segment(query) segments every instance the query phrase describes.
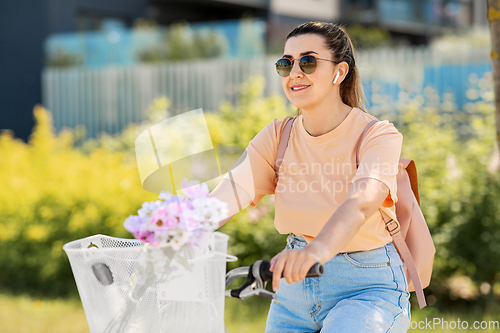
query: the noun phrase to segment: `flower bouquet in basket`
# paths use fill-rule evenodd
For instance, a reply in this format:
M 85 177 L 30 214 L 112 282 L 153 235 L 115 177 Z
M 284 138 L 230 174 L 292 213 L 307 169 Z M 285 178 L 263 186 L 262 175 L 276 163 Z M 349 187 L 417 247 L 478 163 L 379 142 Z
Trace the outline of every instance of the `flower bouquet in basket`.
M 159 200 L 152 202 L 145 202 L 138 211 L 138 215 L 130 215 L 124 223 L 124 228 L 144 244 L 138 256 L 135 266 L 132 285 L 124 309 L 117 314 L 109 323 L 104 332 L 109 333 L 128 332 L 131 328 L 129 324 L 130 319 L 149 290 L 168 283 L 180 276 L 175 272 L 181 268 L 190 272 L 193 268 L 188 259 L 199 258 L 213 250 L 214 232 L 218 225 L 218 222 L 226 218 L 228 213 L 227 204 L 215 198 L 210 198 L 208 188 L 205 183 L 189 182 L 185 178 L 182 183 L 184 195 L 173 195 L 168 192 L 162 191 L 159 196 Z M 151 326 L 147 331 L 154 330 Z

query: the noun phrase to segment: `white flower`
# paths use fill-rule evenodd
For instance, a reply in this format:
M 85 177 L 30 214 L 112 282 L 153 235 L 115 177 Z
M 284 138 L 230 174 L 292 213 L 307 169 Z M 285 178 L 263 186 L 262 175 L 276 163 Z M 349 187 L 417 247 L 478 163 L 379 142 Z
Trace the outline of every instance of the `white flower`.
M 142 217 L 146 216 L 151 213 L 159 207 L 163 202 L 164 201 L 158 200 L 155 202 L 144 202 L 141 209 L 138 210 L 138 214 L 141 218 Z
M 187 243 L 191 235 L 191 233 L 190 232 L 182 231 L 183 232 L 179 232 L 173 236 L 174 237 L 170 239 L 169 243 L 173 250 L 178 251 L 179 251 L 182 246 Z

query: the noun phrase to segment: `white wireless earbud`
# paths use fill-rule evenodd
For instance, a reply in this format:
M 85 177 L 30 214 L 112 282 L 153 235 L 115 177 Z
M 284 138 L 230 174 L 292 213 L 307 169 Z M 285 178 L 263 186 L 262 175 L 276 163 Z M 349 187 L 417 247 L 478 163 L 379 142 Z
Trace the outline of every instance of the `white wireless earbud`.
M 337 80 L 339 76 L 339 71 L 337 71 L 337 73 L 334 79 L 333 84 L 336 84 Z

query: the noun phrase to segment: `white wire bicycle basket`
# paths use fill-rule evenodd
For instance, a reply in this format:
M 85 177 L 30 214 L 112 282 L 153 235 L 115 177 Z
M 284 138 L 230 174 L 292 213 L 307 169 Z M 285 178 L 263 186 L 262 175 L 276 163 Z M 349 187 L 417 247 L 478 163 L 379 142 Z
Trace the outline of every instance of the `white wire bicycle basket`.
M 91 333 L 186 333 L 224 333 L 224 301 L 226 261 L 235 260 L 234 256 L 227 255 L 228 236 L 219 232 L 213 232 L 209 244 L 196 251 L 185 248 L 178 252 L 169 252 L 172 248 L 143 246 L 139 240 L 115 238 L 103 235 L 96 235 L 67 243 L 62 247 L 68 256 Z M 176 253 L 175 258 L 167 253 Z

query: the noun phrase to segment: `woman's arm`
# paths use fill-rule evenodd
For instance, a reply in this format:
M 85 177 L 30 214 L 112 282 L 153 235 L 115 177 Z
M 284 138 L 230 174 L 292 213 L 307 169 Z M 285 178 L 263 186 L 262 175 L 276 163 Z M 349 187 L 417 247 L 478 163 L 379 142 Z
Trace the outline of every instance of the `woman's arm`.
M 214 197 L 228 204 L 228 218 L 225 219 L 219 222 L 217 229 L 223 226 L 227 222 L 235 215 L 241 210 L 249 204 L 251 200 L 250 196 L 242 187 L 235 183 L 227 179 L 223 179 L 217 186 L 209 195 L 210 197 Z
M 346 199 L 338 208 L 315 238 L 303 250 L 285 251 L 281 252 L 271 260 L 271 270 L 274 274 L 273 279 L 273 290 L 279 289 L 279 282 L 282 272 L 288 283 L 299 282 L 305 277 L 309 269 L 317 262 L 323 263 L 328 261 L 337 254 L 350 243 L 360 228 L 365 222 L 367 218 L 374 214 L 382 204 L 389 193 L 389 188 L 379 180 L 371 178 L 364 178 L 356 180 L 349 190 Z

